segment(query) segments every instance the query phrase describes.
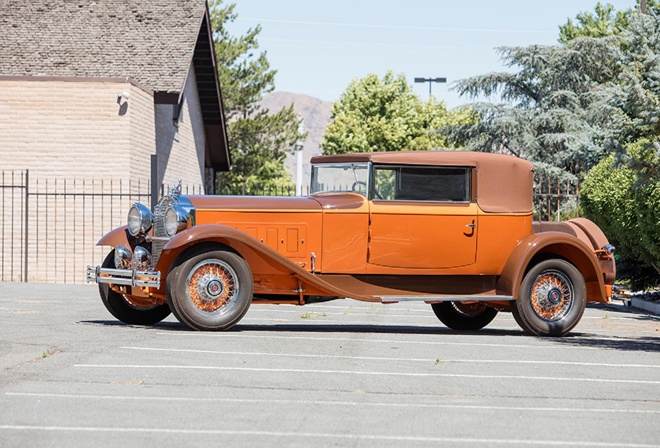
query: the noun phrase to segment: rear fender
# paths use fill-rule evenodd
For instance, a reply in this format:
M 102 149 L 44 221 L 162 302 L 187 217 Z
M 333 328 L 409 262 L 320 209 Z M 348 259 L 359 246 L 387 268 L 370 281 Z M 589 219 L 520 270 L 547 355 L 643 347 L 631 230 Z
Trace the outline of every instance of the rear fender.
M 512 252 L 497 283 L 497 294 L 510 295 L 515 299 L 519 298 L 521 284 L 525 274 L 538 261 L 553 258 L 564 259 L 573 264 L 581 273 L 587 286 L 587 301 L 609 303 L 608 297 L 602 273 L 593 250 L 577 237 L 562 232 L 545 232 L 536 234 L 531 234 L 521 241 Z

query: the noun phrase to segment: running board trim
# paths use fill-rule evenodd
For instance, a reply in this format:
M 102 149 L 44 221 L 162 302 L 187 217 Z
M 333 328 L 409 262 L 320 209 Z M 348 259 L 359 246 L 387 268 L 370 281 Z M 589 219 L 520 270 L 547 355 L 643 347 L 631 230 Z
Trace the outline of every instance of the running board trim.
M 500 295 L 434 295 L 396 296 L 385 295 L 383 296 L 373 296 L 380 299 L 382 303 L 414 302 L 425 302 L 429 303 L 453 301 L 510 301 L 514 300 L 512 296 Z

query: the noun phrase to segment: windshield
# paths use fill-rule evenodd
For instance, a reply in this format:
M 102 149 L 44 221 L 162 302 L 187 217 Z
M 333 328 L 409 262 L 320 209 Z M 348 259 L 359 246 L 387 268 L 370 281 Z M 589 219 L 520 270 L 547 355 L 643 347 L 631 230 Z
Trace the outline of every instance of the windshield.
M 369 169 L 369 163 L 346 163 L 344 164 L 325 164 L 313 165 L 312 170 L 311 189 L 310 193 L 314 194 L 322 192 L 353 192 L 367 196 L 368 189 Z

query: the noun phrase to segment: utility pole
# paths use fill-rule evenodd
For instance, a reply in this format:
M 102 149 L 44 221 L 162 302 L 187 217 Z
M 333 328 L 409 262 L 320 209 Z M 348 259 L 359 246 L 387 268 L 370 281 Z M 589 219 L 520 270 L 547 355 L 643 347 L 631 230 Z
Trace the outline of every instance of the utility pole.
M 640 9 L 640 10 L 642 14 L 646 14 L 647 8 L 647 0 L 641 0 Z
M 299 138 L 294 145 L 294 151 L 296 155 L 296 196 L 302 196 L 303 172 L 303 141 Z M 299 136 L 304 134 L 304 127 L 303 120 L 301 116 L 299 116 L 299 127 L 298 132 Z

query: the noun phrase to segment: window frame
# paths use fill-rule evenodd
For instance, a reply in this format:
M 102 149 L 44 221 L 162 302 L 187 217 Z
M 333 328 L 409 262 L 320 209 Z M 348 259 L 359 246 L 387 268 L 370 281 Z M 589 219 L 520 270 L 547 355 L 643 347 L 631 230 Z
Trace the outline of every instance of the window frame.
M 421 165 L 395 164 L 372 164 L 370 178 L 369 200 L 388 203 L 425 203 L 448 204 L 468 204 L 476 201 L 475 193 L 476 189 L 475 181 L 476 175 L 476 168 L 469 166 Z M 409 168 L 414 169 L 454 170 L 458 169 L 463 170 L 466 172 L 465 181 L 466 195 L 467 199 L 458 201 L 433 199 L 434 200 L 414 199 L 383 199 L 376 197 L 375 191 L 376 189 L 376 171 L 380 168 L 388 169 L 392 170 Z M 400 176 L 397 176 L 397 183 L 396 188 L 399 188 Z

